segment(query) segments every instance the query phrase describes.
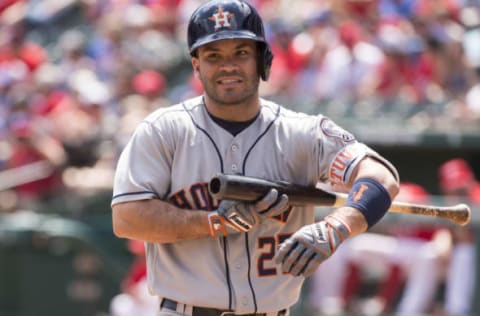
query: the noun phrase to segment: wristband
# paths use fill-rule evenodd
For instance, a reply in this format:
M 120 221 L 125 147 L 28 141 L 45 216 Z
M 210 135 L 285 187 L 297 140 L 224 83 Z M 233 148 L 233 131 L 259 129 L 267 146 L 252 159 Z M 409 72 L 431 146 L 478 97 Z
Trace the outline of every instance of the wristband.
M 364 216 L 369 228 L 376 224 L 387 212 L 391 204 L 391 199 L 389 194 L 385 187 L 376 180 L 372 178 L 360 178 L 355 181 L 347 199 L 345 206 L 353 207 L 359 210 Z
M 213 237 L 223 236 L 227 236 L 227 231 L 226 222 L 224 218 L 215 211 L 209 213 L 207 219 L 210 235 Z

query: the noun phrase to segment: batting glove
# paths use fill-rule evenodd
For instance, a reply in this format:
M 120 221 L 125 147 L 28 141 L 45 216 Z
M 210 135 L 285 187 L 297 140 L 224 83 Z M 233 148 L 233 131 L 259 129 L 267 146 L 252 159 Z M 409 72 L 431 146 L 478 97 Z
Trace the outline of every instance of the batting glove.
M 350 236 L 351 230 L 347 225 L 338 219 L 330 215 L 320 222 L 304 226 L 284 242 L 281 245 L 275 257 L 275 262 L 281 265 L 283 273 L 289 273 L 295 276 L 302 275 L 306 277 L 310 276 L 318 267 L 322 262 L 331 256 L 342 242 Z
M 278 191 L 275 189 L 271 189 L 259 202 L 249 202 L 230 200 L 222 200 L 219 205 L 216 211 L 210 212 L 208 216 L 209 229 L 212 236 L 217 236 L 220 234 L 225 236 L 229 233 L 236 232 L 246 232 L 259 223 L 263 218 L 273 216 L 280 214 L 288 209 L 288 197 L 284 194 L 278 200 Z
M 290 206 L 288 197 L 286 194 L 282 194 L 279 198 L 279 192 L 275 189 L 271 189 L 265 196 L 262 200 L 257 203 L 257 211 L 261 218 L 262 219 L 279 215 L 287 211 Z

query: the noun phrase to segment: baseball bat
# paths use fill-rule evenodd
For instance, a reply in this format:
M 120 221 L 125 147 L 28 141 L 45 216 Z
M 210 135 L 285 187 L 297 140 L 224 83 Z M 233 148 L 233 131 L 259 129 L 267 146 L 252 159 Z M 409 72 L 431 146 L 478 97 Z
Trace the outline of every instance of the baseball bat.
M 319 188 L 304 186 L 283 181 L 273 181 L 252 177 L 236 175 L 219 174 L 212 178 L 208 185 L 209 191 L 212 196 L 218 200 L 227 199 L 246 201 L 255 201 L 261 198 L 272 188 L 277 189 L 281 195 L 284 193 L 288 195 L 290 204 L 295 206 L 308 205 L 312 205 L 330 207 L 340 207 L 346 203 L 348 195 L 343 193 L 325 190 Z M 464 204 L 460 204 L 453 206 L 440 206 L 416 204 L 396 201 L 393 201 L 388 211 L 395 213 L 403 213 L 428 216 L 432 217 L 445 219 L 462 226 L 468 223 L 471 218 L 471 211 L 468 205 Z

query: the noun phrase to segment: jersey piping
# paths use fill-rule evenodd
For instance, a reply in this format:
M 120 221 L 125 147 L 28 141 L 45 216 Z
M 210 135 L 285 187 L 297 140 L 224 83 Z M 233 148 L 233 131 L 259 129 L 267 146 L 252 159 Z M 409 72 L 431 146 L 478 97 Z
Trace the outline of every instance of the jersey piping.
M 211 142 L 214 147 L 215 150 L 219 159 L 220 165 L 220 169 L 222 173 L 224 172 L 223 161 L 219 150 L 214 140 L 213 139 L 206 130 L 199 125 L 195 120 L 193 116 L 187 108 L 186 109 L 185 103 L 181 103 L 183 107 L 190 117 L 194 126 L 204 133 L 208 138 Z
M 266 134 L 274 123 L 278 118 L 280 114 L 280 107 L 278 107 L 274 119 L 269 124 L 263 133 L 260 134 L 257 138 L 253 144 L 249 149 L 246 154 L 242 167 L 242 174 L 245 175 L 245 169 L 247 160 L 251 152 L 256 145 L 262 137 L 266 135 Z
M 153 194 L 158 197 L 158 194 L 156 192 L 152 191 L 141 191 L 137 192 L 131 192 L 118 194 L 113 196 L 112 199 L 115 199 L 122 196 L 136 195 L 145 194 Z
M 231 279 L 228 260 L 227 255 L 227 250 L 228 242 L 226 237 L 223 237 L 223 245 L 224 261 L 228 293 L 229 300 L 228 304 L 229 306 L 229 310 L 232 310 L 232 292 Z M 220 165 L 220 169 L 223 174 L 224 168 L 223 160 L 217 145 L 209 133 L 196 122 L 193 116 L 190 112 L 186 107 L 184 103 L 181 104 L 190 117 L 194 126 L 207 136 L 207 137 L 211 142 L 216 152 L 219 159 Z
M 251 259 L 250 250 L 248 246 L 248 233 L 249 232 L 245 233 L 245 246 L 247 251 L 248 265 L 248 280 L 249 286 L 251 291 L 254 304 L 254 314 L 257 313 L 258 308 L 257 305 L 256 294 L 252 284 L 251 277 Z
M 274 119 L 270 122 L 266 128 L 257 138 L 247 152 L 242 165 L 242 174 L 245 175 L 246 163 L 250 154 L 261 138 L 263 138 L 273 125 L 280 115 L 280 106 L 278 106 Z M 251 276 L 251 258 L 250 251 L 248 245 L 248 233 L 245 233 L 245 238 L 246 242 L 245 246 L 247 254 L 248 262 L 248 281 L 250 288 L 254 305 L 254 313 L 258 312 L 257 311 L 257 304 L 256 293 L 252 283 Z

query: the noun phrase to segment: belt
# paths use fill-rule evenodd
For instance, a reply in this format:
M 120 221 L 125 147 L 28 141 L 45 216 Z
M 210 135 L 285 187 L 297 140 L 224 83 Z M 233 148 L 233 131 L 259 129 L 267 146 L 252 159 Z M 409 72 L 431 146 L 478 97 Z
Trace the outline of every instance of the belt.
M 240 314 L 236 314 L 232 311 L 222 310 L 221 309 L 209 308 L 193 306 L 192 311 L 192 316 L 228 316 L 232 315 L 232 316 L 236 315 L 249 316 L 267 316 L 267 313 L 262 313 Z M 161 300 L 160 308 L 165 308 L 171 310 L 176 311 L 178 303 L 176 301 L 169 299 L 165 298 Z M 282 310 L 275 313 L 268 313 L 268 315 L 283 316 L 287 315 L 287 309 Z

